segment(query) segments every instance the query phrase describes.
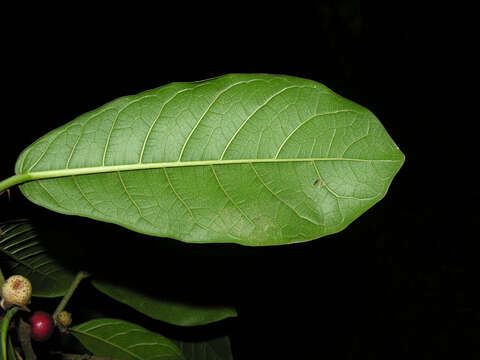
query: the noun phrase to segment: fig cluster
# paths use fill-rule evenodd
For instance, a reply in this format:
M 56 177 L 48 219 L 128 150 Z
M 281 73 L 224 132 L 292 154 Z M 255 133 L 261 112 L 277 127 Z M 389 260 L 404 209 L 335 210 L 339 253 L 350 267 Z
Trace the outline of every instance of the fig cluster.
M 65 331 L 70 325 L 72 321 L 72 317 L 70 313 L 66 311 L 61 311 L 54 320 L 52 316 L 46 312 L 42 311 L 36 311 L 29 318 L 31 338 L 36 341 L 41 342 L 48 340 L 54 331 L 57 324 L 61 331 Z M 29 311 L 27 305 L 29 304 L 32 293 L 32 285 L 28 279 L 20 275 L 13 275 L 6 280 L 1 289 L 1 307 L 6 310 L 13 306 L 18 306 Z

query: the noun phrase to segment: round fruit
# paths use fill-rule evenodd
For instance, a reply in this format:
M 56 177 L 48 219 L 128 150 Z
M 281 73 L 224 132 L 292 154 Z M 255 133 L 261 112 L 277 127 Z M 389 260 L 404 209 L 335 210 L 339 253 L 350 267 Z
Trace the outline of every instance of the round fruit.
M 54 330 L 54 323 L 52 317 L 48 313 L 41 311 L 37 311 L 31 316 L 29 320 L 31 325 L 31 337 L 35 340 L 40 342 L 48 340 L 52 334 Z
M 13 275 L 8 278 L 5 282 L 2 287 L 2 292 L 3 306 L 16 305 L 20 306 L 24 306 L 29 303 L 31 297 L 32 291 L 32 285 L 28 279 L 20 275 Z
M 61 311 L 57 316 L 57 323 L 61 325 L 66 328 L 66 327 L 70 326 L 72 322 L 72 318 L 71 313 L 70 313 L 66 311 Z

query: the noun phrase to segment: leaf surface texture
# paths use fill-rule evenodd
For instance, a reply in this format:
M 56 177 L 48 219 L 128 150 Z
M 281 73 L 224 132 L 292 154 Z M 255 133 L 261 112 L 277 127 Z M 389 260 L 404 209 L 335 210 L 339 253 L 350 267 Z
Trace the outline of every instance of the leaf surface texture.
M 190 242 L 231 242 L 247 245 L 274 245 L 306 241 L 340 231 L 383 197 L 404 160 L 404 156 L 375 116 L 368 110 L 338 95 L 317 82 L 288 76 L 257 74 L 233 74 L 203 81 L 188 83 L 174 83 L 132 96 L 122 97 L 80 117 L 40 138 L 20 155 L 16 167 L 16 174 L 29 174 L 31 181 L 21 185 L 22 192 L 33 202 L 64 214 L 79 215 L 117 224 L 142 233 Z
M 122 320 L 107 318 L 99 318 L 76 326 L 71 329 L 72 334 L 90 351 L 96 356 L 127 360 L 147 360 L 160 358 L 167 360 L 183 360 L 184 358 L 180 350 L 173 342 L 162 336 L 137 325 Z
M 15 220 L 6 222 L 0 224 L 0 259 L 3 267 L 10 275 L 17 274 L 22 275 L 28 278 L 32 284 L 32 295 L 40 297 L 57 297 L 65 295 L 75 275 L 58 262 L 54 258 L 47 248 L 43 245 L 31 223 L 27 220 Z

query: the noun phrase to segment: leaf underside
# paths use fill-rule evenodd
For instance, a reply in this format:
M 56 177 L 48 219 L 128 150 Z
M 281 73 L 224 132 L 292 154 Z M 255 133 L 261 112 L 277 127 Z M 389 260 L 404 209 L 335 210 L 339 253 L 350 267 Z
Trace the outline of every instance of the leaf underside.
M 3 267 L 10 274 L 17 274 L 22 275 L 28 278 L 32 284 L 32 295 L 39 297 L 56 297 L 65 295 L 70 285 L 74 278 L 74 274 L 56 261 L 42 244 L 30 222 L 27 220 L 15 220 L 6 222 L 0 224 L 0 259 Z
M 375 116 L 365 108 L 343 98 L 317 82 L 288 76 L 257 74 L 236 74 L 192 83 L 174 83 L 132 96 L 122 97 L 80 117 L 40 138 L 20 155 L 16 165 L 16 174 L 28 174 L 31 181 L 21 185 L 24 195 L 35 203 L 61 213 L 79 215 L 118 224 L 138 232 L 190 242 L 232 242 L 251 246 L 284 244 L 311 240 L 340 231 L 383 197 L 404 160 L 403 155 Z

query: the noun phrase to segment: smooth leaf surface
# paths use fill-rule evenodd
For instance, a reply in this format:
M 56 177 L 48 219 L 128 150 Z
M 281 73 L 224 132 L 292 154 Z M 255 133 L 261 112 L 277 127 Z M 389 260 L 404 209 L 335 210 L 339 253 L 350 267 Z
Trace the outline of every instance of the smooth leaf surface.
M 56 297 L 65 295 L 74 277 L 73 273 L 66 269 L 53 258 L 39 240 L 35 231 L 31 224 L 28 220 L 16 220 L 0 223 L 0 259 L 10 275 L 17 274 L 22 275 L 28 278 L 32 284 L 32 295 L 40 297 Z
M 174 341 L 183 353 L 186 360 L 233 360 L 233 357 L 229 338 L 226 336 L 207 341 L 199 342 L 188 342 Z
M 64 214 L 80 215 L 117 224 L 142 233 L 190 242 L 232 242 L 251 246 L 284 244 L 311 240 L 340 231 L 384 196 L 394 176 L 403 164 L 404 156 L 375 116 L 368 110 L 338 95 L 317 82 L 288 76 L 257 74 L 235 74 L 192 83 L 174 83 L 132 96 L 122 97 L 80 117 L 42 137 L 22 152 L 16 163 L 16 177 L 4 182 L 3 187 L 26 181 L 20 188 L 26 197 L 35 203 Z
M 167 360 L 172 360 L 185 359 L 179 349 L 174 343 L 162 336 L 153 332 L 147 330 L 137 325 L 122 320 L 106 318 L 102 318 L 89 321 L 80 325 L 76 326 L 71 329 L 71 333 L 90 351 L 96 356 L 112 358 L 123 360 L 145 360 L 157 358 L 161 358 Z
M 138 289 L 133 289 L 103 281 L 93 279 L 92 283 L 98 290 L 118 301 L 130 306 L 140 312 L 152 318 L 176 325 L 185 326 L 193 326 L 202 325 L 214 322 L 230 317 L 238 316 L 234 308 L 223 306 L 207 306 L 173 301 L 165 299 L 160 299 L 138 291 Z

